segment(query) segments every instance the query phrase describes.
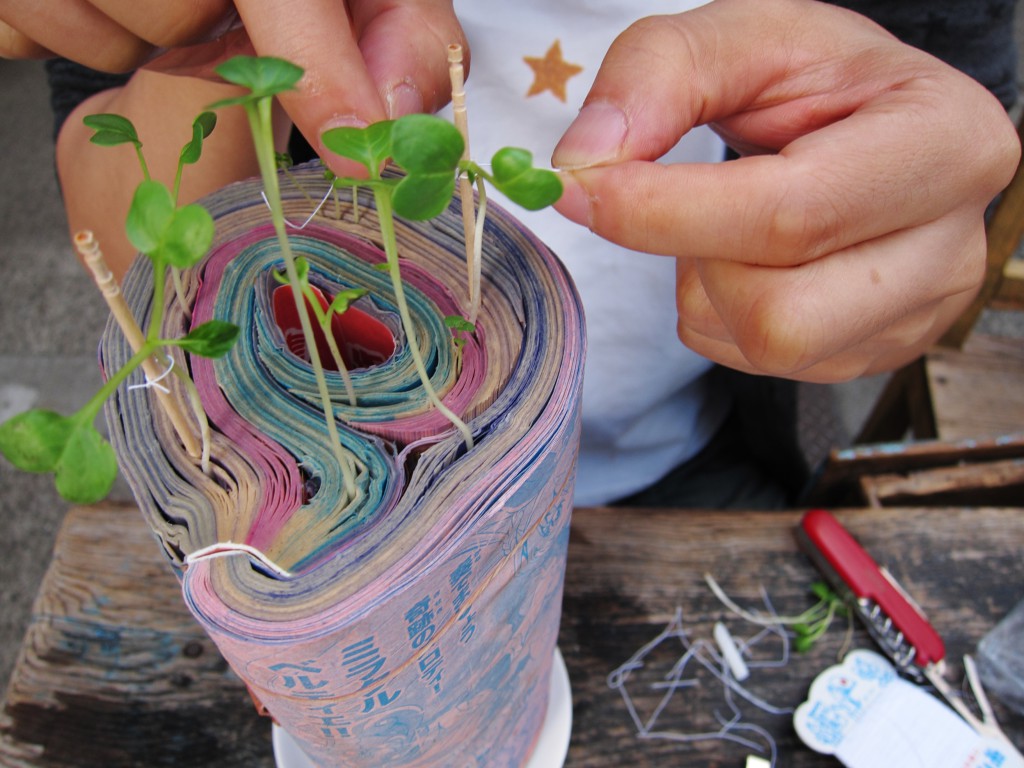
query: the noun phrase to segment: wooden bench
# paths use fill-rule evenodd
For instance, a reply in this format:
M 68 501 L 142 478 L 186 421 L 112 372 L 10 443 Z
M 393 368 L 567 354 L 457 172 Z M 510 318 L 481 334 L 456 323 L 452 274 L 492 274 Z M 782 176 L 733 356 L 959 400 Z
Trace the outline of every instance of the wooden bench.
M 257 715 L 247 693 L 185 609 L 175 580 L 136 509 L 109 505 L 71 509 L 60 532 L 53 560 L 40 591 L 0 717 L 0 766 L 7 768 L 273 768 L 269 721 Z M 715 621 L 729 622 L 740 637 L 747 629 L 711 593 L 702 575 L 709 572 L 742 605 L 760 608 L 762 588 L 781 613 L 799 612 L 810 605 L 809 585 L 820 576 L 797 547 L 793 534 L 800 512 L 763 513 L 596 509 L 574 511 L 559 645 L 569 669 L 575 717 L 567 768 L 618 768 L 623 765 L 740 766 L 751 749 L 713 738 L 688 745 L 667 739 L 639 738 L 619 692 L 609 687 L 608 675 L 661 633 L 679 611 L 690 640 L 710 640 Z M 960 674 L 960 659 L 1021 599 L 1024 580 L 1024 517 L 1018 509 L 845 510 L 835 513 L 881 564 L 886 564 L 926 612 L 945 639 L 952 673 Z M 776 704 L 793 707 L 801 702 L 813 677 L 835 662 L 845 639 L 845 624 L 839 621 L 808 654 L 795 654 L 783 668 L 757 671 L 752 690 Z M 661 713 L 660 727 L 682 731 L 706 728 L 723 705 L 722 688 L 711 683 L 678 691 L 679 701 Z M 743 706 L 743 717 L 770 731 L 779 747 L 779 765 L 800 768 L 835 766 L 835 760 L 811 752 L 798 742 L 788 718 Z M 1024 744 L 1024 719 L 995 703 L 1003 726 L 1019 746 Z M 634 688 L 634 703 L 642 713 L 651 711 L 665 689 Z M 670 664 L 681 652 L 678 642 L 666 644 L 660 663 Z M 874 648 L 866 633 L 857 628 L 852 636 L 855 647 Z

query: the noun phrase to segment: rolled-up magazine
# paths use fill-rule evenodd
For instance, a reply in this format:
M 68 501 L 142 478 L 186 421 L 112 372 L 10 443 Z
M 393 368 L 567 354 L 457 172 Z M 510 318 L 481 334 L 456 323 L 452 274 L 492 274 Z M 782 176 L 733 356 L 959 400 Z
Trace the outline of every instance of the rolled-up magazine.
M 213 429 L 209 475 L 183 448 L 145 388 L 121 389 L 105 412 L 120 465 L 163 552 L 180 576 L 185 602 L 260 704 L 314 762 L 324 766 L 523 766 L 545 717 L 550 669 L 557 638 L 579 432 L 579 409 L 585 344 L 581 303 L 565 270 L 545 246 L 498 206 L 489 206 L 484 232 L 482 305 L 473 332 L 455 331 L 443 321 L 466 305 L 465 248 L 458 200 L 438 220 L 397 223 L 402 275 L 419 346 L 435 390 L 472 430 L 473 446 L 429 403 L 413 368 L 389 278 L 383 271 L 372 196 L 330 198 L 316 217 L 305 221 L 326 187 L 321 166 L 294 168 L 282 188 L 293 250 L 309 262 L 309 281 L 326 299 L 348 288 L 368 289 L 352 306 L 352 328 L 331 330 L 347 348 L 356 403 L 350 403 L 338 372 L 326 371 L 340 439 L 356 466 L 355 500 L 341 505 L 345 479 L 331 450 L 310 364 L 275 300 L 275 272 L 283 268 L 257 181 L 237 183 L 203 201 L 215 218 L 217 235 L 208 257 L 183 274 L 184 302 L 166 290 L 165 335 L 171 338 L 213 317 L 240 325 L 241 339 L 227 356 L 214 360 L 178 356 L 174 363 L 190 370 Z M 153 298 L 148 261 L 140 258 L 125 281 L 123 291 L 137 318 L 145 318 Z M 132 354 L 113 323 L 102 340 L 102 364 L 113 370 Z M 183 384 L 168 383 L 187 402 Z

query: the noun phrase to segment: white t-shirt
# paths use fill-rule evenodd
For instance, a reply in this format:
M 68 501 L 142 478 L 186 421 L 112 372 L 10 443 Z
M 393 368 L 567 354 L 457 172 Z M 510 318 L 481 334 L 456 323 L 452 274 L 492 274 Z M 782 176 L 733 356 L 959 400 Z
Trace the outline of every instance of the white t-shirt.
M 723 396 L 708 389 L 704 376 L 712 364 L 683 346 L 676 334 L 675 259 L 629 251 L 607 242 L 549 209 L 532 214 L 509 204 L 505 206 L 535 232 L 566 264 L 581 293 L 587 321 L 588 351 L 583 392 L 583 432 L 575 501 L 577 505 L 600 505 L 642 489 L 700 450 L 724 419 L 728 405 Z M 472 156 L 485 163 L 499 147 L 510 145 L 532 150 L 536 166 L 546 166 L 557 142 L 576 115 L 613 40 L 634 21 L 648 15 L 681 12 L 703 4 L 700 0 L 523 0 L 492 2 L 485 0 L 455 0 L 455 8 L 470 43 L 471 69 L 466 88 Z M 543 58 L 557 45 L 565 62 L 582 68 L 564 83 L 564 102 L 553 88 L 529 96 L 536 79 L 527 58 Z M 721 160 L 724 146 L 708 128 L 691 130 L 664 159 L 665 163 Z

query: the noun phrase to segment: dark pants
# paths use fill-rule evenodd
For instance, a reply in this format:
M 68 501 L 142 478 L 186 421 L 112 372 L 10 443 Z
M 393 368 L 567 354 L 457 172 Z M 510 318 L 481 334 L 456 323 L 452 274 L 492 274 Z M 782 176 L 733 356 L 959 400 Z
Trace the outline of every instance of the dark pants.
M 676 468 L 650 487 L 615 502 L 614 506 L 665 507 L 712 509 L 781 509 L 794 505 L 809 476 L 809 470 L 797 439 L 797 385 L 792 381 L 743 374 L 723 368 L 717 368 L 708 375 L 716 377 L 716 385 L 727 387 L 733 395 L 733 407 L 726 421 L 707 446 L 692 459 Z

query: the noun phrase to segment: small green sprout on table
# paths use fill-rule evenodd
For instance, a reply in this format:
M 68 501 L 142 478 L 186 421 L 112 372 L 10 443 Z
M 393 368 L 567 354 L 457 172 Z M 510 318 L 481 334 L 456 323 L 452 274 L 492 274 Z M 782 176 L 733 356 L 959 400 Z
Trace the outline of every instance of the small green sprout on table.
M 794 642 L 794 648 L 801 653 L 810 649 L 818 639 L 822 637 L 829 627 L 836 615 L 851 616 L 849 609 L 841 597 L 824 581 L 815 581 L 810 588 L 811 593 L 818 598 L 818 602 L 798 617 L 796 621 L 792 624 L 792 628 L 796 635 Z
M 816 581 L 811 584 L 810 593 L 818 599 L 814 605 L 797 615 L 787 616 L 764 612 L 750 611 L 736 604 L 711 575 L 706 573 L 704 578 L 712 592 L 729 610 L 748 621 L 761 626 L 789 626 L 795 635 L 792 647 L 799 652 L 808 652 L 825 633 L 837 615 L 849 617 L 848 631 L 852 631 L 852 613 L 842 598 L 823 581 Z

